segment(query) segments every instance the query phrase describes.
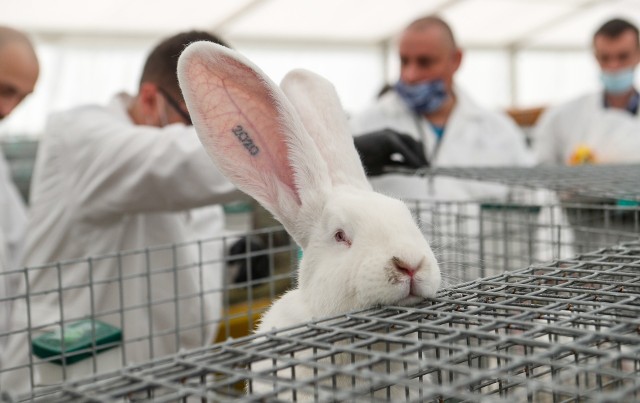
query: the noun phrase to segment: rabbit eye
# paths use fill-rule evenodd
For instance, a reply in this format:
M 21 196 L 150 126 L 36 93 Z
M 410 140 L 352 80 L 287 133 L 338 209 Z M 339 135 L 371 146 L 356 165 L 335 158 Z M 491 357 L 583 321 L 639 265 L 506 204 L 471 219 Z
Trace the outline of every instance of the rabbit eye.
M 338 229 L 334 235 L 334 239 L 338 242 L 348 244 L 346 245 L 351 246 L 351 241 L 347 236 L 344 231 L 340 229 L 339 231 Z

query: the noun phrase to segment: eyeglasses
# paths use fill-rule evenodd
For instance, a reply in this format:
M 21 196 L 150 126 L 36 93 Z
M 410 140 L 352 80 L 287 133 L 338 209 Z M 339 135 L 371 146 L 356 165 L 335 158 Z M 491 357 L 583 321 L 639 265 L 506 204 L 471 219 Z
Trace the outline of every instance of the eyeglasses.
M 192 121 L 190 116 L 188 112 L 184 110 L 176 100 L 165 90 L 161 87 L 157 86 L 158 90 L 164 97 L 171 107 L 180 115 L 184 122 L 188 125 L 192 125 Z

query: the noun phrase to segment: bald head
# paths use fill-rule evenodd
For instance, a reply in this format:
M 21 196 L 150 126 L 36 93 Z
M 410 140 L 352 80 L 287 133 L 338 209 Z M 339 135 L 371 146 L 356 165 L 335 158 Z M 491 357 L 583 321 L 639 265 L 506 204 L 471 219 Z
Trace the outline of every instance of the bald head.
M 438 32 L 441 40 L 452 49 L 458 48 L 453 33 L 453 32 L 448 23 L 436 16 L 426 16 L 421 18 L 417 19 L 412 22 L 405 28 L 405 32 L 421 32 L 431 30 Z
M 3 119 L 12 112 L 15 107 L 28 95 L 33 92 L 39 73 L 39 64 L 33 47 L 28 37 L 23 33 L 12 28 L 0 26 L 0 120 Z

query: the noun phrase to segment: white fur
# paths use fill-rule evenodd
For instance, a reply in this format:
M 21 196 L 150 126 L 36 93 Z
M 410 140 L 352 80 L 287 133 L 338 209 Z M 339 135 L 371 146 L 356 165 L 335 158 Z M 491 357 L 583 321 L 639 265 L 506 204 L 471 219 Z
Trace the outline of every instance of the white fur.
M 263 317 L 257 332 L 286 327 L 316 319 L 383 304 L 411 304 L 435 295 L 440 285 L 440 270 L 431 249 L 403 202 L 372 191 L 359 160 L 335 89 L 328 81 L 310 72 L 297 70 L 286 76 L 279 89 L 254 65 L 236 52 L 208 42 L 191 44 L 180 57 L 178 68 L 179 81 L 198 133 L 205 147 L 220 169 L 242 190 L 254 197 L 279 219 L 305 252 L 299 268 L 298 287 L 277 300 Z M 232 132 L 240 125 L 260 151 L 253 156 Z M 417 269 L 413 279 L 393 266 L 394 259 Z M 352 244 L 337 242 L 334 236 L 338 230 L 344 231 Z M 253 382 L 252 391 L 268 391 L 272 384 Z M 251 368 L 266 371 L 273 363 L 265 361 Z M 309 369 L 299 368 L 295 377 L 309 376 Z M 279 371 L 278 376 L 288 377 L 287 371 Z

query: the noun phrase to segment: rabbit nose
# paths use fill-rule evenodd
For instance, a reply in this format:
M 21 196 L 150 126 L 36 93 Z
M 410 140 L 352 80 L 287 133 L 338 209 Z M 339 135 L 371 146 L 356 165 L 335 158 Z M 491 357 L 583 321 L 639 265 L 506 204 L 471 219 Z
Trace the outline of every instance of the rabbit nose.
M 394 267 L 400 272 L 407 275 L 412 278 L 414 275 L 416 271 L 418 271 L 420 265 L 416 265 L 416 266 L 410 264 L 399 258 L 393 256 L 392 260 Z

